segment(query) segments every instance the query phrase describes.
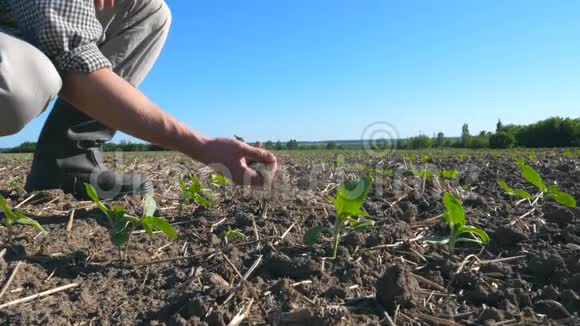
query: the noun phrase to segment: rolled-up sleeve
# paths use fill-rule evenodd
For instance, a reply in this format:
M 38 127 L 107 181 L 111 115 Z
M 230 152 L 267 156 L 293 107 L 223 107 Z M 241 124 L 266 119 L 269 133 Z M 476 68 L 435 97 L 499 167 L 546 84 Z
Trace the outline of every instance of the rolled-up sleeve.
M 43 52 L 51 59 L 56 67 L 61 73 L 71 71 L 84 72 L 88 73 L 104 68 L 111 68 L 111 63 L 99 50 L 97 43 L 102 34 L 102 27 L 96 17 L 94 4 L 94 0 L 11 0 L 11 9 L 17 21 L 19 29 L 22 33 L 24 38 Z

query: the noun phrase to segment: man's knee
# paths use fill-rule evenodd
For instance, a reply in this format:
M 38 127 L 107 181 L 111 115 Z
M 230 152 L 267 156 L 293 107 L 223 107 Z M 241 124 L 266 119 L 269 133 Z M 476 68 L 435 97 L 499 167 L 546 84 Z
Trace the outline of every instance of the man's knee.
M 19 39 L 0 33 L 0 136 L 4 136 L 14 134 L 21 130 L 29 122 L 47 108 L 50 102 L 56 97 L 62 86 L 62 81 L 56 69 L 47 57 L 31 45 Z
M 164 0 L 143 0 L 147 2 L 147 8 L 151 11 L 150 22 L 153 28 L 157 30 L 164 29 L 168 30 L 171 24 L 172 18 L 172 14 L 170 9 Z
M 29 114 L 24 110 L 28 109 L 19 103 L 18 104 L 17 99 L 13 98 L 6 99 L 3 95 L 1 100 L 4 107 L 0 111 L 2 115 L 0 122 L 0 136 L 6 136 L 13 135 L 17 133 L 23 129 L 28 123 L 31 119 L 28 119 Z

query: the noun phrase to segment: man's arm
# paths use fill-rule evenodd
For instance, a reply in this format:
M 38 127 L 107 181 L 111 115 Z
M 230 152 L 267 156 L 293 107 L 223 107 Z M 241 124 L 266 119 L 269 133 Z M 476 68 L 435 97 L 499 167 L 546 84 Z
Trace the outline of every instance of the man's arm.
M 209 138 L 191 129 L 164 111 L 152 102 L 137 89 L 121 78 L 109 69 L 101 69 L 90 73 L 74 72 L 66 72 L 63 76 L 63 87 L 60 96 L 81 111 L 111 128 L 120 130 L 139 138 L 164 147 L 184 153 L 190 157 L 205 164 L 210 165 L 239 184 L 250 184 L 259 186 L 264 183 L 263 177 L 247 166 L 247 161 L 257 161 L 267 164 L 274 173 L 277 167 L 276 159 L 274 155 L 262 149 L 253 147 L 233 139 L 215 138 Z

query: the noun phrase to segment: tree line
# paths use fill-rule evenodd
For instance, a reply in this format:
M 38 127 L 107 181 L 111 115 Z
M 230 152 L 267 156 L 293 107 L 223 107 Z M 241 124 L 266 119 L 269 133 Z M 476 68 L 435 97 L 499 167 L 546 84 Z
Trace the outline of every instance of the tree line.
M 471 148 L 475 149 L 490 148 L 497 148 L 501 149 L 519 147 L 539 148 L 544 147 L 580 147 L 580 118 L 566 118 L 554 117 L 528 125 L 503 124 L 500 119 L 497 124 L 495 132 L 483 131 L 473 136 L 467 123 L 462 126 L 461 137 L 449 138 L 442 132 L 429 136 L 423 134 L 407 139 L 397 140 L 395 145 L 389 141 L 379 141 L 367 145 L 376 149 L 387 149 L 395 146 L 399 149 L 418 149 L 451 147 L 452 148 Z M 261 146 L 270 150 L 327 150 L 360 149 L 366 146 L 361 142 L 357 143 L 349 142 L 331 141 L 324 143 L 299 143 L 295 138 L 286 142 L 278 141 L 267 141 Z M 104 145 L 104 151 L 164 151 L 162 147 L 145 143 L 136 143 L 124 141 L 118 144 L 108 143 Z M 2 151 L 6 153 L 34 153 L 37 143 L 27 142 L 13 148 Z
M 483 131 L 473 136 L 467 123 L 462 126 L 461 137 L 449 138 L 442 132 L 429 136 L 421 134 L 418 136 L 396 141 L 396 149 L 415 149 L 438 148 L 464 148 L 481 149 L 485 148 L 504 149 L 516 147 L 543 148 L 548 147 L 580 147 L 580 118 L 566 118 L 554 117 L 528 125 L 504 125 L 500 119 L 497 124 L 495 132 Z M 323 149 L 335 150 L 340 149 L 355 149 L 362 148 L 364 144 L 339 144 L 335 142 L 329 142 L 325 144 L 313 144 L 301 145 L 294 139 L 286 143 L 269 141 L 263 145 L 268 149 L 274 150 Z M 393 147 L 390 142 L 385 141 L 368 145 L 377 149 Z

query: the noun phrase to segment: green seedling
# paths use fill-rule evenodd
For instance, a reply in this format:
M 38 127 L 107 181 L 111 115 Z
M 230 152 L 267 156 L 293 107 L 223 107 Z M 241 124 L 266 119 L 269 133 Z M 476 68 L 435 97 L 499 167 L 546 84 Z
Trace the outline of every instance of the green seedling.
M 563 156 L 567 158 L 568 158 L 572 156 L 572 153 L 570 149 L 568 148 L 564 151 Z
M 210 179 L 210 184 L 215 187 L 226 186 L 230 185 L 230 181 L 225 177 L 223 175 L 214 173 L 215 174 L 211 174 Z
M 207 209 L 211 208 L 211 204 L 208 198 L 210 199 L 213 198 L 213 194 L 207 189 L 205 189 L 199 179 L 195 178 L 194 176 L 190 176 L 191 184 L 187 184 L 180 175 L 179 179 L 179 183 L 182 190 L 182 193 L 179 200 L 180 206 L 189 204 L 194 203 L 201 205 Z
M 390 169 L 370 168 L 365 166 L 361 171 L 374 176 L 379 175 L 390 176 L 394 174 L 394 170 Z
M 4 197 L 0 195 L 0 210 L 4 213 L 1 222 L 7 228 L 8 236 L 8 241 L 12 243 L 13 235 L 13 226 L 16 224 L 29 225 L 43 234 L 47 235 L 48 233 L 37 221 L 31 218 L 26 216 L 22 211 L 18 210 L 14 210 L 9 207 Z
M 535 161 L 536 155 L 536 150 L 534 150 L 532 149 L 529 154 L 529 160 L 531 161 Z
M 423 179 L 433 179 L 435 176 L 435 174 L 431 171 L 427 169 L 419 170 L 414 167 L 412 167 L 411 171 L 414 175 Z
M 503 181 L 499 181 L 498 183 L 501 188 L 508 194 L 511 195 L 518 196 L 524 199 L 530 200 L 532 199 L 532 195 L 528 192 L 522 189 L 514 189 L 510 187 Z
M 460 173 L 456 170 L 445 170 L 437 172 L 434 172 L 426 169 L 422 170 L 417 170 L 417 169 L 413 167 L 411 171 L 415 176 L 426 179 L 432 179 L 436 177 L 438 177 L 446 179 L 452 179 L 458 176 L 459 174 Z
M 164 234 L 170 239 L 176 239 L 177 235 L 172 226 L 164 219 L 160 217 L 155 217 L 154 214 L 157 209 L 157 204 L 151 195 L 146 195 L 143 201 L 143 213 L 141 217 L 137 217 L 127 214 L 123 208 L 117 205 L 110 209 L 101 202 L 96 191 L 92 185 L 85 183 L 86 192 L 88 196 L 106 216 L 110 225 L 109 233 L 112 244 L 119 249 L 119 255 L 121 260 L 126 259 L 128 248 L 132 234 L 138 226 L 141 226 L 149 236 L 154 236 L 154 231 L 158 231 Z M 120 250 L 124 245 L 124 253 Z
M 353 165 L 348 169 L 351 171 L 358 171 L 366 173 L 370 175 L 377 175 L 381 174 L 383 175 L 390 176 L 394 174 L 394 170 L 390 169 L 372 168 L 365 165 Z
M 460 242 L 470 242 L 480 244 L 485 244 L 489 242 L 489 237 L 485 231 L 474 226 L 466 225 L 465 211 L 462 204 L 459 200 L 449 193 L 445 193 L 443 201 L 447 211 L 442 215 L 442 219 L 449 225 L 450 231 L 450 236 L 438 236 L 434 235 L 422 239 L 427 242 L 447 244 L 449 249 L 449 254 L 454 254 L 456 244 Z M 472 235 L 472 238 L 465 238 L 464 235 Z
M 334 226 L 331 228 L 320 226 L 316 226 L 309 230 L 304 235 L 304 243 L 309 246 L 314 245 L 319 239 L 321 233 L 331 233 L 333 237 L 333 254 L 332 258 L 336 258 L 341 237 L 345 234 L 356 232 L 364 231 L 374 224 L 372 220 L 360 219 L 356 219 L 353 217 L 365 217 L 369 215 L 362 210 L 362 206 L 366 199 L 374 180 L 372 176 L 368 176 L 357 180 L 350 180 L 345 182 L 339 187 L 335 198 L 329 197 L 335 208 L 337 217 Z
M 224 232 L 224 237 L 226 240 L 226 242 L 232 239 L 241 239 L 246 237 L 244 233 L 240 232 L 242 231 L 238 229 L 232 229 L 229 225 L 227 231 Z
M 18 178 L 16 177 L 10 177 L 10 179 L 8 181 L 8 185 L 10 189 L 13 189 L 18 188 L 19 184 L 18 183 Z
M 437 173 L 437 175 L 441 178 L 448 179 L 452 179 L 457 177 L 458 175 L 459 177 L 459 171 L 455 170 L 444 170 Z
M 576 200 L 570 195 L 564 192 L 562 192 L 556 184 L 549 186 L 545 184 L 542 178 L 534 168 L 525 164 L 525 161 L 519 160 L 517 165 L 520 167 L 522 174 L 525 179 L 539 190 L 537 197 L 539 199 L 553 200 L 561 204 L 572 208 L 576 208 Z M 522 189 L 513 189 L 503 181 L 499 181 L 499 185 L 507 194 L 517 196 L 527 200 L 531 201 L 533 197 L 530 193 Z
M 336 159 L 336 165 L 337 167 L 344 166 L 346 163 L 344 156 L 341 154 L 339 154 Z

